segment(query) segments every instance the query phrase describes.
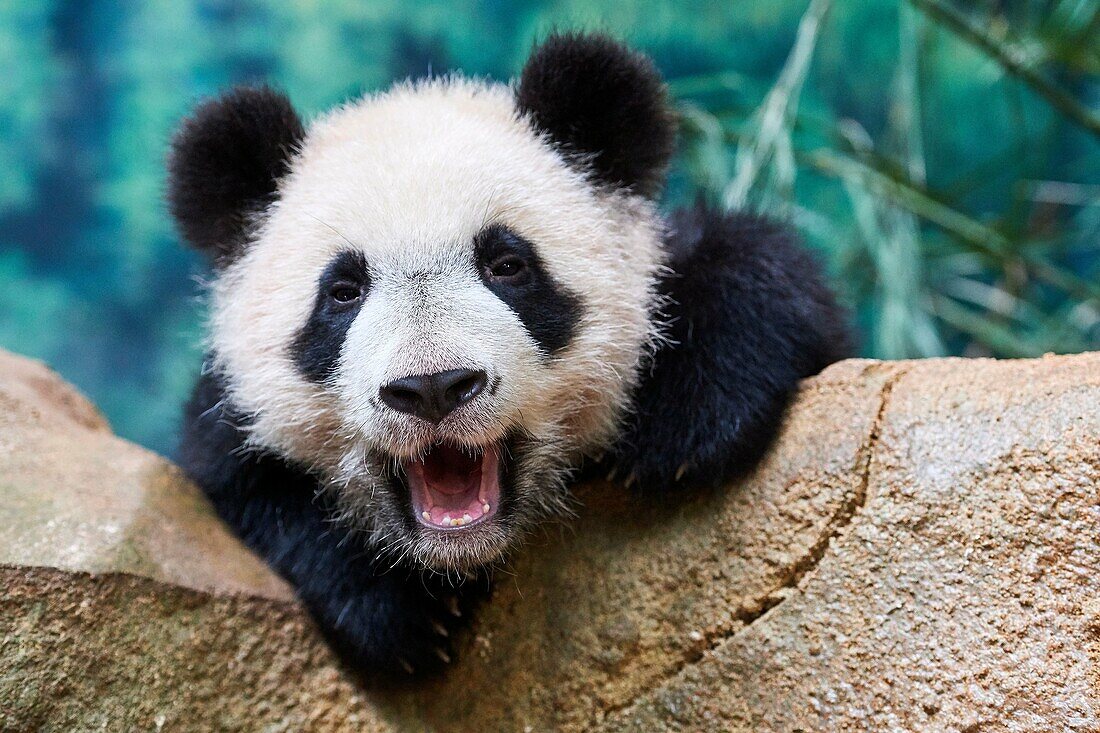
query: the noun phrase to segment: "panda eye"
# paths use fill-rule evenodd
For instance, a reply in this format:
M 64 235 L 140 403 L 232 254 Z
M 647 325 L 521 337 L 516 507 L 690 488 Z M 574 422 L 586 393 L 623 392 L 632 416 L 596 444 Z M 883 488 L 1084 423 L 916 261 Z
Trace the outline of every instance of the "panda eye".
M 333 285 L 329 291 L 329 297 L 336 302 L 342 304 L 347 304 L 357 301 L 361 296 L 361 290 L 359 286 L 351 283 L 341 282 Z
M 527 275 L 527 264 L 523 259 L 515 255 L 507 255 L 489 264 L 486 270 L 488 276 L 494 280 L 510 282 L 519 282 Z

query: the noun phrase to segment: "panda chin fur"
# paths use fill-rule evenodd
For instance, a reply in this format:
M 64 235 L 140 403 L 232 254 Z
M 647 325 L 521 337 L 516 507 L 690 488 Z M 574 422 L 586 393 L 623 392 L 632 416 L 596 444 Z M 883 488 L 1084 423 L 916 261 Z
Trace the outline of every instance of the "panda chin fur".
M 514 85 L 451 77 L 403 84 L 338 108 L 306 126 L 285 96 L 266 87 L 237 89 L 202 105 L 179 129 L 169 161 L 169 205 L 182 235 L 214 262 L 208 361 L 187 409 L 178 460 L 245 542 L 288 578 L 337 650 L 370 677 L 385 680 L 438 670 L 452 658 L 455 635 L 490 586 L 490 574 L 532 531 L 575 512 L 569 484 L 583 465 L 614 473 L 642 495 L 720 484 L 749 467 L 766 449 L 796 382 L 849 353 L 846 320 L 814 263 L 783 224 L 702 206 L 663 219 L 654 203 L 674 146 L 675 116 L 653 62 L 603 35 L 557 34 L 535 49 Z M 446 386 L 457 375 L 477 375 L 476 390 Z
M 376 453 L 346 463 L 335 481 L 321 481 L 322 488 L 338 508 L 338 522 L 354 530 L 363 544 L 372 547 L 382 565 L 418 567 L 450 578 L 500 564 L 524 537 L 541 526 L 575 514 L 574 500 L 567 485 L 574 471 L 565 446 L 552 440 L 538 440 L 521 430 L 510 430 L 500 439 L 484 442 L 440 440 L 401 457 Z
M 499 562 L 513 543 L 507 526 L 514 523 L 508 515 L 515 510 L 512 459 L 515 442 L 501 441 L 475 448 L 443 442 L 432 446 L 415 458 L 393 461 L 397 466 L 389 476 L 396 502 L 403 515 L 407 529 L 402 538 L 393 543 L 391 554 L 411 556 L 416 564 L 440 573 L 465 572 Z

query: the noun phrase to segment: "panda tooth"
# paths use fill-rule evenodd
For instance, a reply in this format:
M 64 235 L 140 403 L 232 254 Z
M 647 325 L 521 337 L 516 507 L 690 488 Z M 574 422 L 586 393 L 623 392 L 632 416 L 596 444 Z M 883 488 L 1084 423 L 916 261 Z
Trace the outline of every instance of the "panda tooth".
M 431 517 L 429 511 L 423 511 L 421 517 L 426 521 L 430 521 Z
M 482 509 L 484 513 L 488 513 L 491 509 L 490 504 L 486 502 L 482 505 Z
M 452 521 L 449 515 L 445 514 L 440 523 L 444 526 L 450 527 Z
M 472 517 L 469 513 L 465 513 L 463 516 L 463 524 L 468 523 L 472 521 Z

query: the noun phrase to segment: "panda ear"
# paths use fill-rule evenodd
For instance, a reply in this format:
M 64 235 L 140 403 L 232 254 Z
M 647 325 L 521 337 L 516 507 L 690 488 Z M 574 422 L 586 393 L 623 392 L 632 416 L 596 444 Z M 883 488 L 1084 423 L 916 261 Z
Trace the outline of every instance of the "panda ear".
M 515 92 L 517 107 L 565 153 L 583 160 L 600 182 L 629 187 L 642 195 L 653 196 L 661 189 L 665 170 L 675 146 L 676 120 L 669 104 L 665 85 L 652 60 L 603 35 L 555 34 L 535 49 L 524 67 Z
M 241 251 L 246 241 L 251 219 L 275 199 L 279 180 L 289 172 L 291 160 L 305 136 L 304 126 L 286 96 L 267 87 L 238 87 L 219 97 L 203 103 L 182 123 L 173 140 L 168 162 L 168 205 L 182 236 L 195 248 L 206 253 L 219 265 L 227 264 Z

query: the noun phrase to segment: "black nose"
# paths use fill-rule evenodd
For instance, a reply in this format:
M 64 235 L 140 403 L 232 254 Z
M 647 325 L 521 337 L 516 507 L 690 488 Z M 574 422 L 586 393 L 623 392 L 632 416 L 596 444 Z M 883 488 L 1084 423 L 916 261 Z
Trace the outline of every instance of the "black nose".
M 487 382 L 487 374 L 482 370 L 457 369 L 426 375 L 416 375 L 397 379 L 380 388 L 380 397 L 385 404 L 398 411 L 413 415 L 436 424 L 460 406 L 474 399 L 484 388 Z

